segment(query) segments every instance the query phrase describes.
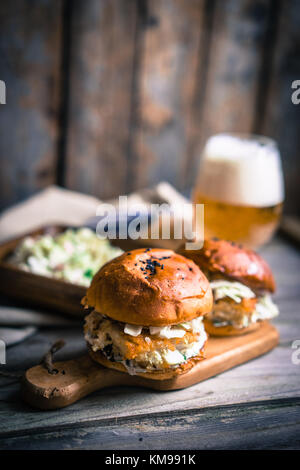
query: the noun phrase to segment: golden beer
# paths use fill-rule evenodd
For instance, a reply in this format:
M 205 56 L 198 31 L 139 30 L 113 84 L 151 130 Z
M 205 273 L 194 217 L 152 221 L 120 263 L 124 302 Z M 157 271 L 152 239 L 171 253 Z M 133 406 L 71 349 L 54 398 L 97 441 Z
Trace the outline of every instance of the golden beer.
M 204 213 L 204 226 L 205 238 L 217 237 L 221 239 L 231 240 L 252 248 L 255 248 L 267 243 L 277 229 L 282 211 L 283 204 L 280 203 L 274 206 L 260 208 L 247 206 L 229 204 L 209 199 L 199 192 L 195 192 L 193 202 L 200 204 L 205 204 Z
M 198 180 L 193 193 L 193 203 L 204 204 L 204 232 L 205 238 L 217 237 L 222 239 L 231 240 L 252 248 L 256 248 L 268 242 L 278 227 L 283 205 L 283 181 L 279 151 L 274 141 L 264 137 L 220 134 L 210 138 L 204 150 L 200 167 Z

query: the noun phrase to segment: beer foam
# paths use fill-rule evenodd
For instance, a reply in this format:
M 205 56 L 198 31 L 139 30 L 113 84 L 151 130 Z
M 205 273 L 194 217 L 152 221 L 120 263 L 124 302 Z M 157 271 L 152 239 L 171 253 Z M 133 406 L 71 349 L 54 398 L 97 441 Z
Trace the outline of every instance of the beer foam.
M 265 207 L 274 206 L 283 201 L 284 197 L 284 186 L 279 149 L 273 140 L 261 136 L 245 137 L 226 134 L 218 134 L 208 140 L 204 150 L 200 166 L 197 188 L 202 195 L 210 199 L 232 204 L 259 207 Z

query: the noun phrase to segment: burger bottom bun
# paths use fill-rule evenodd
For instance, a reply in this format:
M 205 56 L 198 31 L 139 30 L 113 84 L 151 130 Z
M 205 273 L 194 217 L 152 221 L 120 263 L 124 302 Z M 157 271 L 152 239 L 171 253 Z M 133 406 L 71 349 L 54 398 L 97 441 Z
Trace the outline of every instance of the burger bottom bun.
M 258 322 L 254 323 L 247 327 L 243 328 L 236 328 L 231 325 L 222 326 L 218 327 L 214 326 L 212 322 L 208 320 L 204 320 L 203 322 L 207 333 L 212 336 L 237 336 L 246 334 L 250 333 L 259 329 L 261 325 L 261 322 Z
M 205 358 L 204 353 L 205 345 L 199 355 L 194 357 L 190 359 L 186 362 L 175 368 L 164 369 L 165 371 L 160 370 L 151 372 L 140 373 L 134 374 L 142 377 L 154 380 L 164 380 L 176 377 L 185 373 L 192 369 L 194 365 Z M 88 347 L 89 355 L 95 361 L 102 365 L 102 366 L 117 370 L 124 373 L 128 374 L 126 367 L 122 364 L 118 362 L 113 362 L 109 360 L 99 351 L 94 352 L 89 345 Z

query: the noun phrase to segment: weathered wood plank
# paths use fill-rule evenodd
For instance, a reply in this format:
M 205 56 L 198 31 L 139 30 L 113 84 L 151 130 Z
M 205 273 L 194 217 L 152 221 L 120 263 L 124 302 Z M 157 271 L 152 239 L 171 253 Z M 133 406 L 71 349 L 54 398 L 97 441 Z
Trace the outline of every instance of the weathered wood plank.
M 130 189 L 152 185 L 161 180 L 166 180 L 177 186 L 183 187 L 183 173 L 186 156 L 189 149 L 189 141 L 192 130 L 191 111 L 194 97 L 197 87 L 198 65 L 200 58 L 200 43 L 204 0 L 191 0 L 187 2 L 183 0 L 154 0 L 147 3 L 149 9 L 144 13 L 145 17 L 140 27 L 139 41 L 141 41 L 138 62 L 137 95 L 134 112 L 131 148 L 131 158 L 129 171 L 130 177 Z
M 135 2 L 130 0 L 112 0 L 108 2 L 104 0 L 79 0 L 72 3 L 71 47 L 70 70 L 70 98 L 68 116 L 66 168 L 65 182 L 68 187 L 103 198 L 113 197 L 126 192 L 127 164 L 126 152 L 128 147 L 134 48 L 136 9 Z
M 276 398 L 300 397 L 299 366 L 292 363 L 292 342 L 300 337 L 299 308 L 299 283 L 300 253 L 294 248 L 277 240 L 264 250 L 264 254 L 272 264 L 279 286 L 277 299 L 281 314 L 274 322 L 280 332 L 280 345 L 270 353 L 185 390 L 163 393 L 129 387 L 108 389 L 100 391 L 63 410 L 48 412 L 32 410 L 20 401 L 19 384 L 9 379 L 0 378 L 0 435 L 7 433 L 38 433 L 47 427 L 51 430 L 55 428 L 97 422 L 149 414 L 185 410 L 188 415 L 195 409 L 207 410 L 211 407 L 258 401 L 267 401 Z M 63 337 L 68 345 L 57 354 L 57 360 L 69 359 L 85 352 L 85 346 L 80 328 L 67 329 L 45 329 L 23 343 L 7 350 L 7 365 L 9 369 L 25 369 L 39 362 L 54 340 Z M 289 289 L 287 295 L 284 289 Z
M 196 170 L 200 154 L 207 138 L 213 134 L 221 132 L 252 132 L 253 124 L 255 118 L 256 102 L 256 96 L 258 89 L 258 81 L 266 32 L 268 28 L 270 0 L 230 0 L 226 1 L 216 0 L 215 5 L 211 39 L 210 37 L 208 67 L 203 93 L 199 95 L 200 101 L 198 105 L 199 114 L 195 114 L 195 119 L 199 121 L 199 132 L 193 144 L 193 154 L 188 162 L 188 172 L 187 187 L 192 185 L 195 179 Z
M 36 0 L 29 2 L 25 0 L 19 0 L 15 2 L 0 2 L 0 21 L 1 25 L 0 40 L 0 62 L 1 78 L 6 84 L 6 104 L 0 107 L 0 163 L 1 167 L 0 180 L 0 209 L 19 200 L 56 181 L 57 118 L 59 103 L 59 76 L 61 25 L 61 1 L 53 2 L 49 0 Z
M 277 35 L 274 46 L 274 59 L 272 63 L 270 72 L 271 82 L 269 87 L 266 91 L 266 109 L 261 121 L 259 132 L 263 133 L 272 137 L 278 142 L 282 155 L 286 186 L 286 211 L 292 213 L 300 213 L 299 182 L 299 164 L 300 142 L 299 124 L 300 120 L 300 106 L 292 103 L 291 97 L 294 90 L 291 88 L 293 80 L 298 80 L 300 76 L 300 62 L 299 58 L 300 40 L 300 9 L 298 0 L 281 1 L 279 13 L 279 25 Z
M 12 383 L 10 379 L 6 379 L 6 388 L 3 384 L 0 390 L 0 426 L 1 430 L 0 435 L 7 432 L 37 430 L 44 427 L 46 422 L 49 428 L 84 422 L 91 422 L 95 420 L 116 419 L 129 416 L 179 410 L 204 409 L 214 406 L 280 398 L 300 397 L 299 374 L 299 366 L 292 364 L 291 358 L 292 352 L 290 340 L 282 342 L 276 350 L 269 354 L 185 390 L 163 393 L 150 391 L 138 388 L 112 388 L 100 391 L 63 410 L 45 412 L 34 410 L 24 405 L 20 400 L 18 383 Z M 293 338 L 299 338 L 299 330 Z M 5 379 L 1 379 L 2 385 Z
M 117 418 L 177 410 L 190 410 L 194 408 L 205 409 L 212 406 L 218 406 L 228 404 L 233 404 L 278 398 L 299 397 L 299 366 L 291 365 L 291 346 L 282 351 L 283 346 L 278 349 L 278 353 L 273 355 L 266 361 L 256 361 L 235 369 L 228 373 L 205 382 L 201 385 L 192 387 L 183 392 L 165 393 L 155 393 L 135 388 L 114 388 L 94 394 L 75 405 L 57 412 L 41 412 L 31 409 L 20 402 L 17 384 L 13 385 L 7 378 L 7 386 L 1 388 L 1 433 L 20 431 L 24 432 L 31 429 L 39 430 L 45 426 L 53 427 L 92 421 L 96 419 L 100 420 Z M 288 367 L 288 370 L 283 374 L 283 370 Z
M 83 423 L 61 429 L 50 429 L 46 427 L 39 432 L 31 432 L 26 435 L 19 434 L 3 437 L 0 441 L 0 448 L 5 449 L 95 449 L 177 449 L 292 449 L 299 448 L 300 414 L 300 399 L 296 400 L 275 400 L 267 403 L 263 402 L 222 407 L 215 407 L 204 410 L 194 409 L 188 414 L 182 411 L 149 416 L 145 416 L 99 422 L 95 421 L 87 425 Z
M 20 401 L 19 386 L 10 379 L 1 379 L 0 402 L 1 432 L 20 430 L 38 429 L 46 423 L 49 427 L 89 421 L 123 417 L 144 414 L 146 409 L 149 414 L 168 411 L 198 408 L 202 409 L 213 406 L 287 397 L 300 396 L 299 373 L 299 366 L 292 363 L 292 351 L 291 347 L 293 340 L 300 338 L 299 328 L 295 329 L 295 323 L 284 322 L 279 328 L 281 333 L 281 341 L 279 347 L 269 354 L 185 390 L 163 393 L 153 392 L 137 388 L 114 388 L 100 391 L 63 410 L 56 412 L 42 412 L 30 409 Z M 46 348 L 41 348 L 41 343 L 47 338 L 58 338 L 52 333 L 48 331 L 40 337 L 36 336 L 26 342 L 29 349 L 30 360 L 38 362 Z M 20 365 L 20 351 L 25 356 L 24 345 L 18 352 L 16 346 L 14 362 L 8 354 L 8 363 L 12 367 L 14 363 Z M 72 337 L 73 349 L 76 342 L 83 346 L 80 332 Z M 70 342 L 68 335 L 63 335 Z M 64 358 L 65 354 L 61 353 L 60 357 Z M 39 352 L 37 346 L 40 341 Z M 283 311 L 282 315 L 289 312 Z M 28 357 L 25 362 L 30 362 Z

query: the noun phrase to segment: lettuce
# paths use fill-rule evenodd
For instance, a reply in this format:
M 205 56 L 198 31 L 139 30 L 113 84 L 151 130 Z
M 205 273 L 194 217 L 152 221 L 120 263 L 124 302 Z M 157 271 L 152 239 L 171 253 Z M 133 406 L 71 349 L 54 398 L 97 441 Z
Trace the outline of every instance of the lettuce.
M 237 303 L 241 302 L 243 298 L 254 298 L 255 294 L 252 290 L 243 284 L 238 282 L 226 281 L 228 280 L 217 280 L 210 283 L 214 295 L 214 299 L 217 300 L 227 297 L 231 298 L 233 300 Z
M 254 316 L 255 318 L 260 320 L 269 319 L 275 317 L 279 314 L 279 310 L 276 304 L 274 304 L 272 300 L 270 295 L 267 294 L 262 297 L 260 297 L 256 305 L 256 310 L 255 308 Z

